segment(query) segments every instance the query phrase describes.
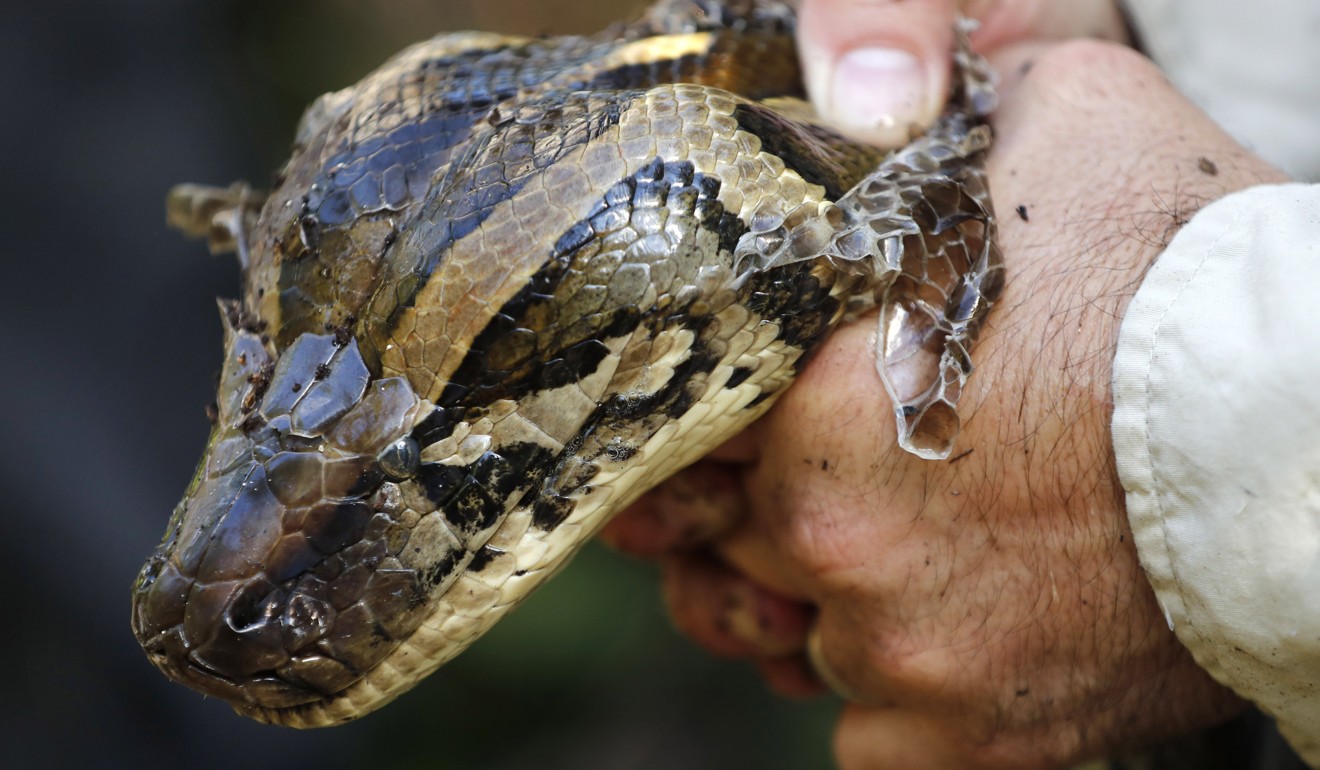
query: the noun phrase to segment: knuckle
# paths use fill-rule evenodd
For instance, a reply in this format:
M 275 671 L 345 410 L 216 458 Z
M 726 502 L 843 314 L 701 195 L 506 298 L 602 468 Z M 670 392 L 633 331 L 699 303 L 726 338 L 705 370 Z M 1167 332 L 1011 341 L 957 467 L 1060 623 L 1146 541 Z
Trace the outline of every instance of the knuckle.
M 740 606 L 737 578 L 716 563 L 702 561 L 699 557 L 682 557 L 662 560 L 663 594 L 668 612 L 675 628 L 714 655 L 729 657 L 741 657 L 756 653 L 756 646 L 740 636 L 731 621 L 730 611 Z
M 795 516 L 779 531 L 780 548 L 789 562 L 800 566 L 809 574 L 819 579 L 847 572 L 852 565 L 850 542 L 839 527 L 823 526 L 815 517 Z

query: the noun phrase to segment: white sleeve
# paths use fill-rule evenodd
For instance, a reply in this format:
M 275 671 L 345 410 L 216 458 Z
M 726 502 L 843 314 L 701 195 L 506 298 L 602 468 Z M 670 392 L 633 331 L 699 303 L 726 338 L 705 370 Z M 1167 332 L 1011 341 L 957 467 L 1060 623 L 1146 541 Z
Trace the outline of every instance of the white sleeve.
M 1126 312 L 1115 357 L 1113 439 L 1130 522 L 1142 562 L 1172 629 L 1211 675 L 1276 718 L 1281 731 L 1307 763 L 1320 768 L 1320 185 L 1291 184 L 1250 188 L 1210 204 L 1180 231 L 1148 273 Z

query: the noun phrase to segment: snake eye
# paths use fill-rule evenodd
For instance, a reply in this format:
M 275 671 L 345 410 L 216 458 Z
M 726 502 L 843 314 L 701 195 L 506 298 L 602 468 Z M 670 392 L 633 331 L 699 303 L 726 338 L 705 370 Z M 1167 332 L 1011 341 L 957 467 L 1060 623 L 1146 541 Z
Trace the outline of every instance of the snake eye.
M 407 436 L 399 439 L 380 452 L 377 457 L 378 466 L 387 478 L 396 481 L 401 481 L 412 477 L 417 473 L 420 462 L 420 448 L 415 439 Z

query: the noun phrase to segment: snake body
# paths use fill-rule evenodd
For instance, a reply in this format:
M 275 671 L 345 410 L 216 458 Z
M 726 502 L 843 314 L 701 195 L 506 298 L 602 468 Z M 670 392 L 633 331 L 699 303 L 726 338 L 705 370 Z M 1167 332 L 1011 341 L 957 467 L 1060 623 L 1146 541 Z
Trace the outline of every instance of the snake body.
M 188 489 L 134 586 L 132 626 L 150 659 L 170 676 L 263 721 L 306 727 L 344 722 L 383 705 L 462 650 L 550 575 L 612 514 L 764 413 L 834 326 L 880 306 L 879 369 L 894 400 L 902 444 L 925 457 L 945 456 L 958 430 L 954 406 L 971 367 L 968 349 L 1003 283 L 982 159 L 991 139 L 983 119 L 994 103 L 987 69 L 960 42 L 948 111 L 923 136 L 892 154 L 852 142 L 814 121 L 804 102 L 789 6 L 772 0 L 661 0 L 641 20 L 586 38 L 527 39 L 482 33 L 447 34 L 405 50 L 357 85 L 317 100 L 301 121 L 294 152 L 269 195 L 181 187 L 170 200 L 173 221 L 239 253 L 244 270 L 243 298 L 221 303 L 226 351 L 207 450 Z

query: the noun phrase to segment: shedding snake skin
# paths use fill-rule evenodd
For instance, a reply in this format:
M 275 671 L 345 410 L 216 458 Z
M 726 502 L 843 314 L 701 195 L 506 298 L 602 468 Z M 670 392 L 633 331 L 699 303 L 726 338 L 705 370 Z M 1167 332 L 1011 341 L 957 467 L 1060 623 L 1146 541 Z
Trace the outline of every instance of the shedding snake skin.
M 184 186 L 169 199 L 171 221 L 239 254 L 244 274 L 242 299 L 221 302 L 225 352 L 208 449 L 133 590 L 132 627 L 150 659 L 167 674 L 259 720 L 302 727 L 340 723 L 382 706 L 465 648 L 561 566 L 611 515 L 766 412 L 832 328 L 879 307 L 878 370 L 894 403 L 902 446 L 926 458 L 946 458 L 958 431 L 957 398 L 972 368 L 968 352 L 1004 280 L 983 166 L 994 99 L 989 71 L 960 37 L 948 110 L 924 135 L 892 154 L 855 143 L 814 122 L 803 98 L 790 6 L 771 0 L 661 0 L 640 20 L 589 38 L 530 39 L 483 33 L 447 34 L 407 49 L 352 88 L 321 97 L 302 118 L 293 153 L 269 194 Z

